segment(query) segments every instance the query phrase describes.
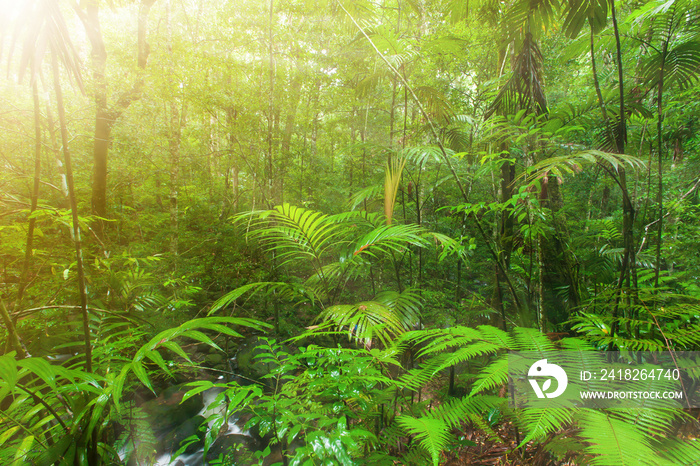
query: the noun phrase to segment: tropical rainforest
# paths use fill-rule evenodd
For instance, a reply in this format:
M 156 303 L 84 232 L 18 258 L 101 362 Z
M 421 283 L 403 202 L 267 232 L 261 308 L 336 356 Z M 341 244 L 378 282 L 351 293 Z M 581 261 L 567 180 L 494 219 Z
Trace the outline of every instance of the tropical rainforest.
M 700 457 L 700 356 L 700 291 L 700 3 L 687 0 L 1 0 L 0 19 L 0 463 L 8 465 L 335 465 L 696 465 Z M 669 352 L 683 372 L 685 403 L 658 400 L 620 408 L 514 406 L 509 400 L 508 354 L 514 352 L 607 354 L 621 364 Z

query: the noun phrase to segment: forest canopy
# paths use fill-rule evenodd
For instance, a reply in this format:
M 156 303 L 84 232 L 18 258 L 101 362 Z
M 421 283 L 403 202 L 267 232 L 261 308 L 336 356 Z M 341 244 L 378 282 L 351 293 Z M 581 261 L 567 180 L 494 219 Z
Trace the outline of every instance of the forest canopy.
M 0 0 L 0 463 L 9 465 L 192 464 L 393 464 L 692 465 L 700 463 L 700 137 L 700 4 L 692 0 L 391 0 L 376 2 L 361 0 Z M 514 354 L 529 354 L 583 375 L 595 364 L 609 364 L 618 385 L 630 367 L 655 377 L 635 380 L 634 390 L 678 382 L 682 400 L 648 400 L 630 405 L 549 404 L 543 407 L 513 403 L 516 378 Z

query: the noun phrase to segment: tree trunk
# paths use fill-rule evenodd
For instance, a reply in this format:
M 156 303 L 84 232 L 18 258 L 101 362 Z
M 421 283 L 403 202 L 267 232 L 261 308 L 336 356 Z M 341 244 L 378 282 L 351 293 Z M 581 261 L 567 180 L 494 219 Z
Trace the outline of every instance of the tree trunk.
M 291 140 L 294 132 L 297 110 L 301 95 L 301 91 L 302 81 L 299 69 L 297 69 L 297 74 L 291 79 L 288 92 L 289 96 L 289 105 L 285 120 L 284 130 L 282 135 L 280 151 L 282 169 L 278 175 L 277 191 L 279 194 L 279 201 L 284 203 L 284 193 L 283 182 L 286 170 L 283 168 L 292 165 L 290 163 L 292 158 L 291 151 Z
M 274 63 L 273 38 L 274 0 L 270 0 L 269 5 L 268 44 L 269 66 L 269 85 L 268 108 L 268 124 L 267 145 L 268 145 L 266 169 L 266 188 L 268 191 L 268 208 L 272 208 L 274 203 L 273 185 L 274 179 L 273 146 L 274 115 L 275 67 Z
M 0 296 L 0 313 L 8 334 L 8 341 L 6 347 L 7 349 L 16 351 L 19 358 L 22 359 L 27 356 L 21 343 L 20 339 L 13 321 L 11 318 L 9 313 L 2 298 Z
M 68 146 L 68 135 L 62 91 L 59 74 L 59 69 L 56 50 L 52 50 L 52 61 L 53 75 L 59 121 L 65 168 L 66 179 L 72 216 L 72 237 L 76 253 L 76 264 L 81 310 L 83 321 L 83 329 L 85 344 L 86 372 L 92 372 L 92 354 L 87 303 L 87 293 L 84 270 L 80 230 L 72 167 L 71 157 Z
M 623 197 L 623 227 L 622 231 L 624 251 L 620 274 L 617 286 L 617 294 L 613 312 L 614 321 L 611 331 L 614 335 L 617 330 L 617 319 L 619 311 L 619 305 L 622 294 L 622 288 L 626 278 L 629 283 L 629 277 L 633 275 L 636 262 L 634 244 L 633 228 L 635 211 L 627 189 L 626 171 L 622 164 L 619 169 L 619 182 Z M 618 70 L 619 92 L 619 115 L 618 130 L 615 135 L 618 154 L 624 154 L 626 139 L 626 123 L 623 73 L 620 37 L 616 15 L 615 4 L 613 0 L 611 7 L 613 25 L 616 47 L 616 63 Z
M 180 92 L 181 84 L 172 78 L 176 76 L 175 67 L 175 62 L 172 43 L 172 32 L 170 0 L 166 6 L 167 47 L 170 58 L 170 87 L 173 94 L 169 103 L 168 143 L 169 155 L 169 194 L 170 226 L 170 252 L 174 260 L 177 258 L 179 241 L 179 225 L 178 221 L 179 213 L 178 203 L 180 166 L 181 132 L 186 123 L 187 104 L 184 93 L 184 86 Z M 178 109 L 178 99 L 174 96 L 179 93 L 182 107 Z
M 231 168 L 229 169 L 232 179 L 231 188 L 232 204 L 234 213 L 238 211 L 239 205 L 240 190 L 239 175 L 239 166 L 236 154 L 236 149 L 235 122 L 237 118 L 237 111 L 232 107 L 228 107 L 226 110 L 226 122 L 228 133 L 228 148 Z M 224 198 L 227 198 L 229 194 L 227 192 Z
M 658 215 L 658 231 L 656 248 L 655 275 L 654 286 L 658 288 L 661 262 L 661 254 L 663 223 L 663 167 L 662 163 L 663 157 L 663 99 L 664 73 L 664 69 L 668 51 L 668 39 L 663 44 L 658 88 L 657 125 L 657 132 L 658 146 L 657 150 L 658 162 L 658 189 L 657 193 Z
M 32 91 L 34 107 L 35 143 L 35 165 L 33 185 L 31 196 L 31 204 L 24 261 L 18 288 L 17 301 L 15 305 L 16 310 L 20 310 L 24 292 L 28 284 L 28 273 L 29 267 L 33 253 L 33 239 L 36 219 L 32 215 L 37 208 L 40 184 L 42 135 L 41 126 L 41 120 L 40 103 L 36 79 L 32 86 Z
M 99 12 L 98 1 L 87 2 L 84 12 L 78 5 L 74 6 L 76 12 L 83 23 L 89 40 L 91 44 L 91 54 L 95 87 L 95 95 L 96 115 L 93 148 L 94 171 L 93 176 L 92 197 L 91 201 L 93 214 L 106 219 L 107 213 L 107 193 L 108 155 L 111 138 L 111 131 L 115 122 L 132 102 L 140 98 L 145 79 L 141 76 L 137 78 L 132 88 L 122 94 L 111 108 L 108 103 L 106 73 L 107 55 L 99 20 Z M 145 69 L 150 51 L 149 45 L 146 41 L 149 11 L 156 0 L 142 0 L 139 6 L 138 19 L 137 48 L 138 46 L 137 63 L 139 70 Z M 102 236 L 104 232 L 104 226 L 101 220 L 97 229 L 98 236 Z
M 168 141 L 170 158 L 169 163 L 170 168 L 169 189 L 170 233 L 170 252 L 174 258 L 178 255 L 179 232 L 178 223 L 179 210 L 178 209 L 178 197 L 180 156 L 181 128 L 180 116 L 176 102 L 170 102 L 170 116 Z

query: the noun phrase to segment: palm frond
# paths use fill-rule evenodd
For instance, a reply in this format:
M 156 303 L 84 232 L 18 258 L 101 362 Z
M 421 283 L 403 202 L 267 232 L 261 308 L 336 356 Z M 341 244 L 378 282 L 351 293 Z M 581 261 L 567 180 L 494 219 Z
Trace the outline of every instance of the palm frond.
M 84 91 L 79 57 L 72 43 L 67 25 L 58 3 L 50 0 L 36 0 L 25 2 L 17 20 L 10 53 L 11 57 L 16 40 L 21 41 L 22 48 L 20 58 L 19 77 L 21 81 L 28 68 L 30 75 L 30 80 L 32 84 L 38 77 L 42 62 L 48 49 L 55 54 L 60 62 L 64 65 L 70 77 L 82 92 Z
M 387 162 L 386 168 L 384 192 L 384 212 L 386 219 L 386 224 L 390 225 L 393 217 L 393 213 L 399 185 L 404 167 L 406 163 L 406 159 L 392 158 L 390 162 Z
M 236 217 L 236 222 L 240 224 L 246 221 L 254 227 L 250 234 L 263 242 L 268 251 L 276 253 L 282 264 L 301 260 L 310 263 L 317 271 L 321 268 L 324 257 L 330 248 L 336 248 L 342 241 L 345 226 L 334 221 L 326 214 L 285 203 L 267 211 L 257 212 Z
M 310 293 L 311 289 L 299 287 L 289 283 L 281 282 L 256 282 L 250 284 L 244 285 L 233 290 L 227 293 L 216 301 L 214 303 L 208 313 L 209 317 L 218 311 L 227 307 L 236 301 L 240 297 L 249 292 L 252 294 L 262 291 L 266 293 L 270 293 L 274 292 L 278 293 L 280 297 L 291 299 L 309 299 L 313 302 L 318 297 Z
M 616 171 L 625 166 L 635 169 L 641 169 L 645 167 L 644 161 L 636 157 L 622 154 L 617 154 L 595 150 L 588 150 L 567 155 L 551 157 L 536 164 L 531 167 L 529 179 L 532 181 L 538 178 L 538 174 L 545 173 L 550 173 L 562 178 L 564 174 L 575 174 L 580 172 L 585 165 L 594 164 L 604 164 Z M 519 176 L 522 178 L 525 174 Z
M 401 150 L 399 154 L 401 156 L 422 168 L 430 161 L 438 163 L 442 163 L 443 159 L 442 153 L 439 147 L 435 146 L 412 146 Z M 448 156 L 453 156 L 455 152 L 450 149 L 446 149 Z
M 700 37 L 674 46 L 667 53 L 664 60 L 661 54 L 650 54 L 642 67 L 641 72 L 649 86 L 656 86 L 663 71 L 665 87 L 676 84 L 682 89 L 687 88 L 700 79 Z
M 515 65 L 511 76 L 497 95 L 485 114 L 483 119 L 488 119 L 496 112 L 503 115 L 513 114 L 521 110 L 525 110 L 529 113 L 542 114 L 547 113 L 547 103 L 544 90 L 542 71 L 543 58 L 539 47 L 529 32 L 525 37 L 522 49 L 516 58 Z
M 451 119 L 454 113 L 445 95 L 436 88 L 429 86 L 419 86 L 414 90 L 418 98 L 423 104 L 426 111 L 434 120 L 448 123 Z
M 681 439 L 673 436 L 663 438 L 659 445 L 655 446 L 658 450 L 660 458 L 659 464 L 677 465 L 690 466 L 698 464 L 700 460 L 700 441 L 697 439 Z
M 594 34 L 600 33 L 605 27 L 607 22 L 608 14 L 610 10 L 611 0 L 567 0 L 568 8 L 565 9 L 565 17 L 563 27 L 566 36 L 572 39 L 576 38 L 586 23 L 589 23 Z
M 405 332 L 417 323 L 420 310 L 420 303 L 417 296 L 409 289 L 400 294 L 393 292 L 384 292 L 379 294 L 374 301 L 366 301 L 350 305 L 337 305 L 329 307 L 318 316 L 317 320 L 329 323 L 337 331 L 346 331 L 349 339 L 353 339 L 364 342 L 368 346 L 375 337 L 385 345 L 389 345 L 390 341 Z M 325 330 L 326 326 L 320 329 Z
M 409 244 L 421 247 L 427 244 L 426 239 L 422 236 L 423 230 L 420 226 L 409 224 L 410 225 L 395 224 L 382 226 L 377 228 L 363 236 L 356 244 L 353 251 L 353 256 L 357 256 L 361 254 L 377 257 L 377 253 L 387 253 L 391 251 L 402 252 Z

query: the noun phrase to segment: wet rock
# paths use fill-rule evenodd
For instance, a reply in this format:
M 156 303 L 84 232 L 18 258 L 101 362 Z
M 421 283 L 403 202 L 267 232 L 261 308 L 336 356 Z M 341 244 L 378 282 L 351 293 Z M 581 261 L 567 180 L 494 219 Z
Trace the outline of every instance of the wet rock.
M 237 373 L 244 379 L 261 382 L 271 387 L 274 383 L 272 379 L 264 379 L 263 377 L 271 372 L 276 366 L 277 362 L 264 363 L 260 362 L 259 356 L 264 353 L 269 353 L 269 349 L 265 346 L 263 341 L 258 337 L 250 337 L 241 345 L 240 345 L 233 362 L 235 364 Z M 283 346 L 280 351 L 290 353 L 294 350 Z
M 149 421 L 154 431 L 157 435 L 162 434 L 178 426 L 195 417 L 203 407 L 203 398 L 201 393 L 191 397 L 183 403 L 182 400 L 189 387 L 182 385 L 175 385 L 166 389 L 155 399 L 145 402 L 141 407 L 148 415 Z
M 206 457 L 207 461 L 213 461 L 221 456 L 226 457 L 232 460 L 232 464 L 241 465 L 249 465 L 256 464 L 254 453 L 256 450 L 256 442 L 250 436 L 239 434 L 229 434 L 218 437 L 209 450 Z
M 203 446 L 205 433 L 200 427 L 205 421 L 205 417 L 198 415 L 176 426 L 173 430 L 167 433 L 164 438 L 163 445 L 165 451 L 177 451 L 181 447 L 181 443 L 192 436 L 196 435 L 198 440 L 189 444 L 183 453 L 193 453 Z
M 213 353 L 206 355 L 203 362 L 205 366 L 213 368 L 217 368 L 224 364 L 225 360 L 224 356 L 220 353 Z

